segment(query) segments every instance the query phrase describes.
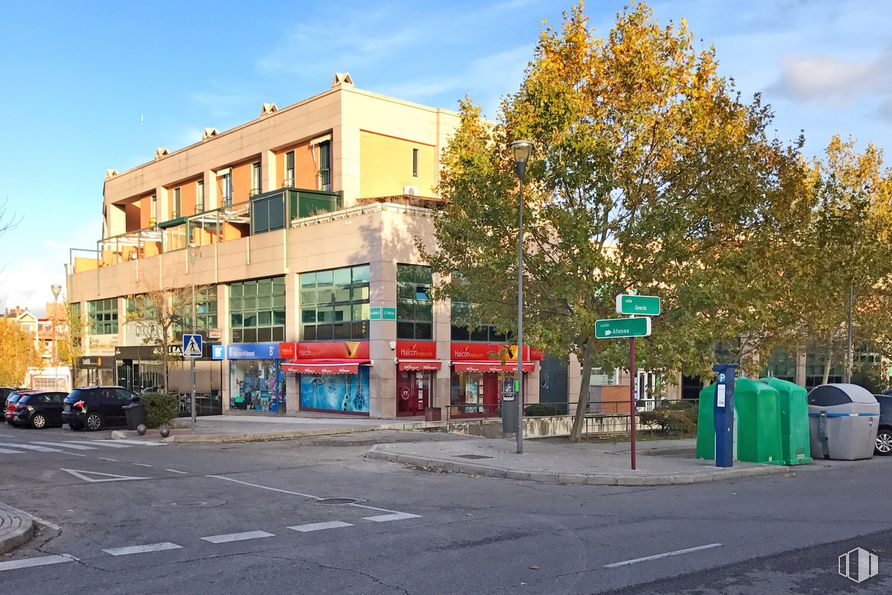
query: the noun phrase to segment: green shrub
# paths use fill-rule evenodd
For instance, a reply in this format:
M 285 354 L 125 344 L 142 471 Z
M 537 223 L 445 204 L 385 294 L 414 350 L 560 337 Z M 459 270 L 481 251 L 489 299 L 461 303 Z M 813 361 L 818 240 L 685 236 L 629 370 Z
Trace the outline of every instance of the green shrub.
M 642 424 L 656 425 L 663 434 L 675 436 L 690 436 L 696 434 L 698 410 L 692 402 L 677 400 L 679 401 L 661 401 L 654 410 L 639 413 L 639 419 Z
M 167 424 L 177 416 L 179 405 L 177 397 L 173 395 L 162 394 L 158 393 L 141 394 L 141 401 L 145 409 L 146 425 L 150 428 L 156 428 L 163 424 Z
M 532 404 L 525 407 L 524 412 L 524 416 L 554 416 L 559 414 L 556 408 L 552 405 L 538 404 Z

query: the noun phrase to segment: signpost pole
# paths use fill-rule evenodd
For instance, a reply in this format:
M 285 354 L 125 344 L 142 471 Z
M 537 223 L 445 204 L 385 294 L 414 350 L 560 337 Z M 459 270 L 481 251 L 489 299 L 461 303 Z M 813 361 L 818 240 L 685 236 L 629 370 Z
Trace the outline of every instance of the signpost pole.
M 631 448 L 630 452 L 631 460 L 631 469 L 635 471 L 637 467 L 636 446 L 636 419 L 637 411 L 635 393 L 636 376 L 635 357 L 635 339 L 633 336 L 630 340 L 630 440 Z
M 191 424 L 194 429 L 197 417 L 196 406 L 196 384 L 195 357 L 191 357 L 190 360 L 191 386 Z M 195 290 L 195 286 L 193 282 L 192 287 L 192 312 L 191 319 L 192 333 L 195 333 L 196 300 Z

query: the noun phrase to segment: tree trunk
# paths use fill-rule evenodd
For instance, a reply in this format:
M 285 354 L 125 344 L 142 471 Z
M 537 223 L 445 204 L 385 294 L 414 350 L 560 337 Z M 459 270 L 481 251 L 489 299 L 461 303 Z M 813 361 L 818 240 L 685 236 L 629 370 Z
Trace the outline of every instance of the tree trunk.
M 594 339 L 590 337 L 586 341 L 583 346 L 583 354 L 581 383 L 579 393 L 578 402 L 570 437 L 570 442 L 578 442 L 581 438 L 585 423 L 585 416 L 589 402 L 589 385 L 592 368 L 592 363 L 593 345 Z
M 828 347 L 825 362 L 823 375 L 822 384 L 827 384 L 829 381 L 829 377 L 832 365 L 832 348 Z

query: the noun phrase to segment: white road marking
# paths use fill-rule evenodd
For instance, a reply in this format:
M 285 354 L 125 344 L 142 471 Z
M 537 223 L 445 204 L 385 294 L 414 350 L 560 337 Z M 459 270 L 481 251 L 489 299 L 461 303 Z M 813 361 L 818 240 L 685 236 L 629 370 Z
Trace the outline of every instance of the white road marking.
M 64 441 L 70 444 L 92 445 L 108 447 L 113 448 L 130 448 L 131 446 L 124 444 L 118 444 L 105 442 L 97 440 L 92 440 L 88 441 Z
M 19 451 L 0 448 L 0 454 L 24 454 L 23 451 Z
M 188 474 L 187 472 L 173 469 L 165 469 L 165 471 L 166 471 L 178 474 Z
M 118 462 L 118 460 L 109 458 L 104 458 L 100 457 L 99 460 L 111 462 Z
M 61 453 L 65 451 L 54 448 L 51 448 L 43 446 L 30 445 L 15 443 L 0 443 L 0 447 L 1 446 L 27 450 L 32 450 L 38 452 L 52 452 Z M 71 452 L 66 454 L 72 454 Z
M 32 444 L 55 446 L 61 448 L 68 448 L 74 450 L 95 450 L 95 447 L 87 446 L 76 444 L 65 443 L 57 442 L 37 441 L 33 441 Z
M 636 563 L 664 558 L 713 548 L 722 546 L 722 543 L 713 543 L 711 544 L 704 545 L 663 553 L 614 563 L 605 565 L 604 568 L 612 568 L 630 565 Z
M 313 523 L 294 526 L 289 526 L 288 529 L 294 530 L 300 532 L 310 532 L 329 529 L 354 526 L 352 524 L 340 521 L 330 521 L 328 522 Z
M 364 520 L 367 520 L 375 522 L 385 522 L 409 519 L 414 518 L 420 518 L 420 515 L 400 512 L 396 512 L 391 514 L 373 516 L 369 517 L 364 517 Z
M 44 556 L 34 558 L 30 558 L 0 562 L 0 571 L 14 570 L 24 568 L 28 568 L 76 561 L 79 559 L 67 554 Z
M 128 476 L 113 474 L 92 471 L 61 468 L 60 470 L 68 473 L 78 478 L 90 483 L 100 483 L 120 481 L 137 480 L 150 479 L 147 477 Z M 96 476 L 101 476 L 98 478 L 94 477 Z
M 152 465 L 148 464 L 138 463 L 134 463 L 132 464 L 136 466 L 147 467 L 152 467 Z
M 182 546 L 169 542 L 164 542 L 152 544 L 140 545 L 103 549 L 102 551 L 114 556 L 130 555 L 135 554 L 161 551 L 177 549 L 181 549 Z
M 140 446 L 162 446 L 165 444 L 158 442 L 152 442 L 136 440 L 122 439 L 100 439 L 95 442 L 122 444 Z
M 254 531 L 221 535 L 202 537 L 201 539 L 215 544 L 239 541 L 271 537 L 276 536 L 273 534 L 257 530 L 259 531 Z
M 266 490 L 289 494 L 317 500 L 321 500 L 320 497 L 288 490 L 255 484 L 227 477 L 215 475 L 207 475 L 207 477 L 219 479 Z

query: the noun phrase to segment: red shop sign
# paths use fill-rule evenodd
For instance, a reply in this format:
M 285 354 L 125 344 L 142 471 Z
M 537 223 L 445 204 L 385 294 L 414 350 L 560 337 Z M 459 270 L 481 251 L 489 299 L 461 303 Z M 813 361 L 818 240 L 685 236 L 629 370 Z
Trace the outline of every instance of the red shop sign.
M 436 342 L 398 341 L 396 349 L 397 353 L 397 358 L 401 360 L 410 359 L 429 360 L 436 359 Z
M 282 342 L 279 346 L 280 359 L 292 359 L 295 357 L 296 347 L 296 343 L 290 342 Z
M 451 343 L 450 348 L 451 361 L 471 361 L 496 360 L 517 361 L 516 355 L 517 345 L 512 345 L 477 343 Z M 525 346 L 524 349 L 524 361 L 541 360 L 543 356 L 542 351 Z
M 294 356 L 296 360 L 317 358 L 348 359 L 366 360 L 369 359 L 369 345 L 368 341 L 347 341 L 343 342 L 301 342 L 296 344 L 296 352 Z

